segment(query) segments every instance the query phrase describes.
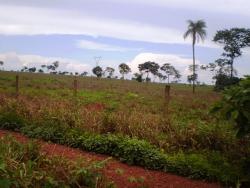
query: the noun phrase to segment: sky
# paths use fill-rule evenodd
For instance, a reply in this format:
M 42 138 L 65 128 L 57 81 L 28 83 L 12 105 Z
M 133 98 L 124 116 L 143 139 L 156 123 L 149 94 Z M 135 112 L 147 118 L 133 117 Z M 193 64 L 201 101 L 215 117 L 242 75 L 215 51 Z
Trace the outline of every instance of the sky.
M 133 73 L 138 72 L 138 64 L 148 61 L 153 61 L 160 64 L 169 63 L 176 67 L 182 74 L 181 82 L 185 82 L 188 74 L 188 65 L 192 64 L 192 53 L 191 40 L 183 40 L 183 34 L 187 28 L 187 19 L 196 20 L 203 19 L 207 24 L 207 37 L 205 41 L 197 44 L 196 49 L 197 64 L 208 64 L 219 58 L 222 52 L 222 46 L 212 42 L 213 37 L 218 30 L 240 27 L 250 28 L 250 0 L 141 0 L 45 0 L 41 1 L 31 0 L 0 0 L 0 60 L 5 62 L 3 69 L 8 70 L 19 70 L 24 66 L 34 66 L 39 67 L 43 64 L 50 64 L 57 59 L 60 63 L 58 70 L 62 71 L 79 72 L 87 71 L 91 73 L 92 68 L 96 66 L 96 57 L 101 57 L 98 64 L 102 67 L 113 66 L 116 70 L 115 74 L 119 76 L 118 67 L 120 63 L 127 63 L 132 69 L 132 73 L 126 77 L 131 78 Z M 244 49 L 243 56 L 234 61 L 239 77 L 250 73 L 250 49 Z M 199 71 L 199 81 L 208 83 L 212 83 L 212 74 L 206 71 Z

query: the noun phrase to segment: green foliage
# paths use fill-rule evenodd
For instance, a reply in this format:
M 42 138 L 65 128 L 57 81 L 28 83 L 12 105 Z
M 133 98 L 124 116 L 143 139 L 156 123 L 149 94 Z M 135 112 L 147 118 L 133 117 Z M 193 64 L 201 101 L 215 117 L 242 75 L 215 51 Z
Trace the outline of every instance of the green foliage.
M 218 151 L 218 156 L 226 162 L 221 164 L 229 163 L 233 171 L 240 171 L 238 179 L 242 180 L 242 171 L 233 169 L 249 164 L 245 159 L 250 153 L 250 141 L 244 140 L 244 142 L 235 138 L 235 132 L 228 122 L 207 112 L 213 102 L 220 99 L 220 93 L 213 92 L 211 87 L 197 87 L 198 95 L 194 98 L 191 94 L 191 89 L 185 85 L 177 84 L 171 84 L 171 101 L 169 105 L 169 114 L 164 114 L 164 90 L 165 84 L 157 84 L 151 83 L 143 84 L 132 81 L 128 81 L 113 79 L 97 79 L 89 77 L 79 77 L 79 90 L 76 98 L 72 99 L 72 77 L 68 76 L 20 73 L 20 96 L 18 100 L 12 98 L 14 92 L 15 74 L 10 72 L 0 72 L 0 106 L 1 126 L 5 128 L 20 130 L 31 137 L 43 139 L 90 151 L 112 155 L 125 162 L 145 165 L 144 167 L 163 170 L 156 159 L 147 159 L 142 157 L 144 151 L 140 146 L 143 139 L 159 152 L 168 158 L 162 162 L 168 171 L 179 174 L 181 170 L 187 168 L 182 166 L 177 171 L 178 163 L 172 162 L 172 157 L 183 151 L 184 156 L 196 154 L 203 159 L 205 167 L 201 170 L 205 178 L 213 177 L 220 179 L 219 175 L 211 175 L 212 172 L 206 173 L 204 169 L 208 170 L 207 165 L 212 163 L 208 155 Z M 223 169 L 219 164 L 208 168 Z M 189 170 L 185 175 L 192 176 Z M 11 121 L 14 126 L 6 124 Z M 190 161 L 185 159 L 185 165 Z M 130 141 L 131 137 L 137 141 Z M 137 156 L 137 147 L 139 151 Z
M 222 54 L 222 56 L 228 59 L 227 63 L 231 68 L 230 69 L 231 74 L 230 75 L 232 79 L 233 75 L 233 65 L 235 58 L 240 57 L 242 54 L 242 49 L 250 46 L 250 29 L 240 28 L 230 28 L 232 29 L 219 30 L 214 37 L 213 41 L 224 45 L 223 49 L 224 51 Z
M 234 123 L 235 127 L 237 130 L 237 136 L 240 137 L 244 136 L 250 133 L 250 77 L 247 77 L 241 81 L 238 86 L 233 86 L 224 91 L 223 95 L 223 99 L 219 102 L 216 105 L 213 109 L 214 112 L 220 112 L 223 118 L 230 120 Z
M 17 130 L 24 126 L 25 122 L 24 118 L 19 114 L 18 114 L 16 110 L 20 107 L 19 105 L 12 101 L 11 101 L 4 107 L 0 108 L 0 128 L 8 129 L 13 130 Z
M 240 79 L 236 77 L 232 77 L 232 78 L 224 74 L 219 74 L 214 77 L 216 80 L 214 89 L 215 91 L 219 91 L 223 90 L 228 87 L 239 83 Z
M 144 75 L 137 73 L 135 73 L 134 76 L 135 76 L 134 80 L 136 80 L 138 82 L 143 82 L 143 78 L 141 77 Z M 148 79 L 149 79 L 149 78 L 148 77 Z
M 99 66 L 97 66 L 93 68 L 92 72 L 98 77 L 102 77 L 103 71 L 101 67 Z
M 239 176 L 238 169 L 230 165 L 225 159 L 218 155 L 212 159 L 211 158 L 201 154 L 190 154 L 180 153 L 168 155 L 164 153 L 152 145 L 145 141 L 127 137 L 109 134 L 105 135 L 97 135 L 83 132 L 78 129 L 64 129 L 47 126 L 42 126 L 35 128 L 35 126 L 26 126 L 20 130 L 26 135 L 30 137 L 39 138 L 67 145 L 85 150 L 103 154 L 108 154 L 117 158 L 121 161 L 131 165 L 137 165 L 145 167 L 149 169 L 160 170 L 167 172 L 171 172 L 182 175 L 200 179 L 203 178 L 214 181 L 219 181 L 228 184 L 236 183 L 236 178 Z M 57 132 L 57 134 L 50 134 L 53 133 Z M 210 152 L 209 156 L 211 156 Z
M 149 77 L 149 73 L 154 74 L 152 75 L 156 75 L 158 72 L 158 70 L 160 67 L 157 63 L 149 61 L 138 65 L 138 68 L 140 72 L 145 72 L 147 75 L 146 80 L 147 82 L 150 81 L 148 75 Z
M 122 75 L 122 79 L 124 79 L 124 74 L 129 74 L 127 73 L 131 72 L 131 70 L 129 66 L 127 64 L 123 63 L 119 65 L 119 71 Z
M 39 144 L 35 142 L 29 142 L 25 144 L 21 144 L 11 137 L 7 136 L 0 139 L 0 185 L 7 188 L 14 187 L 51 187 L 55 188 L 64 187 L 95 187 L 98 185 L 101 187 L 112 187 L 104 178 L 100 172 L 100 170 L 106 162 L 104 161 L 95 163 L 87 164 L 83 161 L 72 162 L 65 159 L 61 157 L 48 157 L 43 154 L 40 154 L 39 150 L 40 150 Z

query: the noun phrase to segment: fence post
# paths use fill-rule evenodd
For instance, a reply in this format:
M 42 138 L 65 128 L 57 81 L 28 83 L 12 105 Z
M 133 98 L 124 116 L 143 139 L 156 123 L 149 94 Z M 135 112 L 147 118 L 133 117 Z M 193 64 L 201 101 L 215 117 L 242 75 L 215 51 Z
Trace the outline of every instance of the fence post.
M 16 78 L 16 85 L 15 83 L 16 89 L 16 93 L 15 94 L 17 99 L 19 95 L 19 75 L 17 73 Z
M 76 77 L 75 76 L 74 83 L 74 89 L 73 87 L 74 93 L 75 98 L 77 95 L 77 91 L 78 85 Z
M 170 85 L 166 85 L 165 88 L 165 113 L 168 113 L 170 98 Z

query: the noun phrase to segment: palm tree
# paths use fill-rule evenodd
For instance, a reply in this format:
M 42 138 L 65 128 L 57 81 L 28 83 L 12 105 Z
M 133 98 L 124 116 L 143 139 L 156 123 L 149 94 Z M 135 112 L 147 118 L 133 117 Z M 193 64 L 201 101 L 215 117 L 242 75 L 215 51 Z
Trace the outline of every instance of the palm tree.
M 206 32 L 205 27 L 206 29 L 206 25 L 205 21 L 201 20 L 195 21 L 189 20 L 187 21 L 188 25 L 188 29 L 184 34 L 184 39 L 186 39 L 189 35 L 192 39 L 192 43 L 193 55 L 193 77 L 195 77 L 195 46 L 196 42 L 199 42 L 199 40 L 205 41 L 204 40 L 206 36 Z M 195 91 L 195 82 L 193 79 L 193 94 Z

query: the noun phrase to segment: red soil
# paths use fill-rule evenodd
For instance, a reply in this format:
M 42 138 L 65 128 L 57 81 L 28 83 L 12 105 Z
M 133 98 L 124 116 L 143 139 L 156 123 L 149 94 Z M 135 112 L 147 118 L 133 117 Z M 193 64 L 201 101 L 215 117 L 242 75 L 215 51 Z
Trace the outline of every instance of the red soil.
M 108 179 L 114 182 L 118 188 L 134 188 L 139 187 L 162 188 L 217 188 L 221 186 L 215 183 L 210 183 L 202 181 L 193 180 L 183 177 L 178 176 L 171 174 L 158 171 L 147 170 L 143 168 L 135 166 L 130 166 L 120 162 L 112 158 L 108 163 L 104 169 L 104 173 Z M 101 155 L 89 152 L 81 151 L 81 150 L 68 147 L 61 145 L 49 143 L 42 141 L 38 141 L 41 143 L 42 151 L 43 152 L 49 155 L 54 155 L 63 156 L 71 160 L 73 160 L 77 158 L 82 157 L 88 160 L 94 161 L 98 161 L 103 160 L 109 157 L 105 155 Z M 30 139 L 19 133 L 12 132 L 3 130 L 0 130 L 0 137 L 9 134 L 13 135 L 17 140 L 23 143 L 27 142 Z M 140 183 L 134 183 L 135 177 L 137 180 L 141 179 L 145 179 Z

